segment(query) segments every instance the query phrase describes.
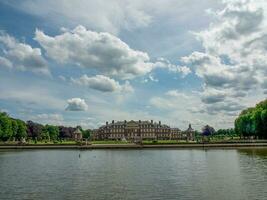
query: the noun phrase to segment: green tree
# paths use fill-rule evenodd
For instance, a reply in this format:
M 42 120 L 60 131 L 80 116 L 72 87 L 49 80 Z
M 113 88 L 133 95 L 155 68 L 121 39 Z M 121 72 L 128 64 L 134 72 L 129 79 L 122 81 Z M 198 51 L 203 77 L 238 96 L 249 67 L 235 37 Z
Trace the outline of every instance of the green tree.
M 12 122 L 12 133 L 13 131 L 12 136 L 16 138 L 17 138 L 16 135 L 17 137 L 18 129 L 18 125 L 17 120 L 13 119 Z
M 46 125 L 44 129 L 44 131 L 48 133 L 49 134 L 49 138 L 53 140 L 57 140 L 59 135 L 59 128 L 56 126 L 50 125 Z
M 12 121 L 6 113 L 0 113 L 0 139 L 5 141 L 11 138 L 13 134 L 12 125 Z
M 264 137 L 262 138 L 267 138 L 267 108 L 265 111 L 264 109 L 261 113 L 261 118 L 263 126 L 262 128 L 263 132 L 262 136 Z
M 18 120 L 16 120 L 18 128 L 17 131 L 16 138 L 19 139 L 26 138 L 27 136 L 27 127 L 25 122 L 21 120 L 16 119 Z
M 89 129 L 87 130 L 85 130 L 81 133 L 83 134 L 83 138 L 85 138 L 89 139 L 91 135 L 91 130 Z
M 259 103 L 253 108 L 250 108 L 243 110 L 235 121 L 235 129 L 236 133 L 244 137 L 249 137 L 251 136 L 256 137 L 262 139 L 267 137 L 267 98 L 266 100 Z

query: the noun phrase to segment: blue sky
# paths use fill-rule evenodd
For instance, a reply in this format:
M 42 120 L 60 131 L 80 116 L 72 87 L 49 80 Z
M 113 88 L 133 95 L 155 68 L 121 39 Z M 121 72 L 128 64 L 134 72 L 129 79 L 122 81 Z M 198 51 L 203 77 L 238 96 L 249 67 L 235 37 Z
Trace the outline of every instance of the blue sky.
M 61 0 L 28 0 L 14 1 L 0 0 L 0 110 L 8 112 L 11 116 L 42 123 L 61 124 L 69 126 L 81 125 L 85 128 L 94 128 L 110 120 L 138 119 L 160 121 L 174 127 L 185 129 L 190 122 L 197 130 L 207 124 L 220 128 L 233 127 L 234 119 L 242 109 L 266 98 L 267 86 L 266 52 L 267 48 L 266 15 L 267 3 L 262 0 L 256 2 L 245 0 L 204 0 L 200 3 L 196 0 L 121 1 L 117 0 L 107 1 L 78 1 L 68 2 Z

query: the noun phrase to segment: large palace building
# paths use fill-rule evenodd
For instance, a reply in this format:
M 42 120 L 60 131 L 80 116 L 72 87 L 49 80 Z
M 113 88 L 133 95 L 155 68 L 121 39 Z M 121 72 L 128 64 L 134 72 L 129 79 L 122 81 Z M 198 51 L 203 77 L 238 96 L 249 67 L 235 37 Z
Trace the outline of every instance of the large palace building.
M 171 128 L 166 125 L 161 123 L 161 121 L 157 122 L 153 122 L 153 120 L 149 121 L 132 121 L 134 120 L 128 121 L 120 121 L 114 122 L 114 120 L 110 123 L 106 122 L 106 124 L 97 129 L 93 131 L 92 139 L 97 140 L 125 140 L 129 141 L 152 140 L 190 140 L 194 140 L 194 131 L 189 124 L 187 131 L 182 131 L 178 128 Z

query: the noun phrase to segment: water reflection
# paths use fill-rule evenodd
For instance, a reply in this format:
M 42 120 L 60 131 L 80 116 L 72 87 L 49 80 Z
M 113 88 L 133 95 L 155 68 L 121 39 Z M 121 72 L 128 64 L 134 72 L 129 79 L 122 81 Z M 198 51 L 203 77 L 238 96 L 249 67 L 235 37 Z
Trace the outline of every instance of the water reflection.
M 238 149 L 237 151 L 242 154 L 245 154 L 249 156 L 258 156 L 263 158 L 263 159 L 267 158 L 267 148 L 251 148 L 249 149 Z
M 89 151 L 67 150 L 45 150 L 0 152 L 0 179 L 2 184 L 0 184 L 0 199 L 10 200 L 25 199 L 79 199 L 83 200 L 88 199 L 127 199 L 131 200 L 140 199 L 144 200 L 157 199 L 174 199 L 225 200 L 267 199 L 266 189 L 267 185 L 266 181 L 267 177 L 267 165 L 266 150 L 258 149 L 226 150 L 169 150 L 95 150 Z

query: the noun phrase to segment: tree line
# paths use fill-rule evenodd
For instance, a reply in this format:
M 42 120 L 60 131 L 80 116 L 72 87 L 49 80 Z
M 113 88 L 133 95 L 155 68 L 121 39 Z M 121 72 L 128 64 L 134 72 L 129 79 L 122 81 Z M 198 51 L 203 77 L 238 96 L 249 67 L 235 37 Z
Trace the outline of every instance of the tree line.
M 30 138 L 36 140 L 54 140 L 69 139 L 74 138 L 73 134 L 76 129 L 80 129 L 83 135 L 83 138 L 89 138 L 91 134 L 91 129 L 83 130 L 81 126 L 73 127 L 57 126 L 48 124 L 44 125 L 30 121 L 25 122 L 19 119 L 11 118 L 8 114 L 4 112 L 0 112 L 0 140 L 4 141 L 11 140 L 20 140 L 23 138 Z M 202 135 L 210 136 L 215 135 L 236 136 L 240 136 L 244 138 L 249 138 L 251 137 L 261 139 L 267 139 L 267 99 L 257 104 L 255 107 L 244 109 L 239 115 L 235 121 L 235 129 L 220 129 L 216 131 L 213 127 L 208 126 L 204 126 L 202 130 Z
M 245 138 L 250 137 L 261 139 L 267 139 L 267 99 L 259 103 L 254 107 L 243 110 L 235 121 L 235 132 Z
M 76 129 L 80 129 L 82 133 L 84 138 L 89 138 L 91 133 L 91 130 L 83 130 L 82 127 L 78 126 L 74 128 L 75 127 L 70 127 L 50 125 L 48 124 L 44 125 L 31 121 L 29 121 L 25 122 L 19 119 L 15 119 L 10 117 L 7 113 L 3 112 L 0 112 L 0 141 L 17 140 L 25 139 L 27 138 L 35 140 L 54 140 L 69 139 L 74 138 L 74 132 Z

